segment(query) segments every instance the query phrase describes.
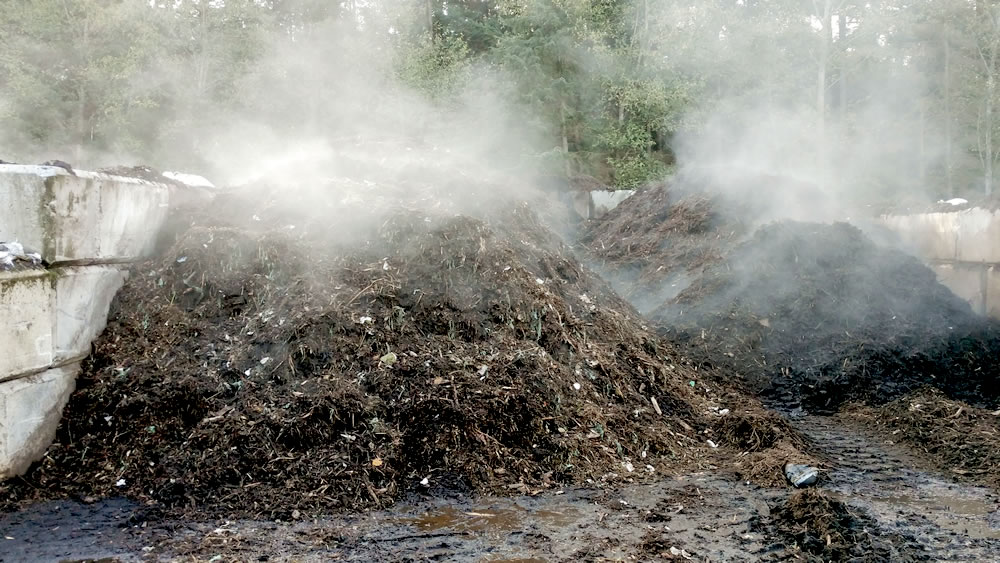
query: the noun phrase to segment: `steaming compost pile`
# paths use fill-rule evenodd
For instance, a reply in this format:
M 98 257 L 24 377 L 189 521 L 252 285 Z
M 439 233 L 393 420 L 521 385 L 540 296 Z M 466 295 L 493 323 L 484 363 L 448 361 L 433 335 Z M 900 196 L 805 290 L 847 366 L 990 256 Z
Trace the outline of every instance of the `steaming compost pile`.
M 527 493 L 560 483 L 654 475 L 698 463 L 705 445 L 691 436 L 706 426 L 710 392 L 694 384 L 698 374 L 644 327 L 632 308 L 574 260 L 525 205 L 509 208 L 488 221 L 429 207 L 390 206 L 373 198 L 337 199 L 339 215 L 325 214 L 322 201 L 303 206 L 294 193 L 260 188 L 223 193 L 193 220 L 183 215 L 165 253 L 136 267 L 113 305 L 108 325 L 83 369 L 52 448 L 23 479 L 0 485 L 11 503 L 43 496 L 92 498 L 121 494 L 173 509 L 197 508 L 201 513 L 291 518 L 311 511 L 388 505 L 408 491 L 463 490 L 498 493 Z
M 685 191 L 685 187 L 654 186 L 639 191 L 601 219 L 591 224 L 582 239 L 586 252 L 626 298 L 702 364 L 737 373 L 756 390 L 793 405 L 803 400 L 812 408 L 831 409 L 852 398 L 888 401 L 924 383 L 933 383 L 958 399 L 995 401 L 1000 394 L 996 383 L 1000 374 L 993 360 L 1000 351 L 1000 331 L 937 281 L 934 272 L 912 256 L 877 245 L 859 229 L 839 222 L 832 225 L 776 221 L 749 234 L 751 216 L 741 221 L 733 203 L 723 198 Z
M 720 262 L 746 229 L 732 214 L 722 213 L 720 199 L 702 194 L 680 194 L 663 185 L 653 185 L 638 191 L 599 220 L 592 223 L 580 239 L 601 272 L 614 272 L 607 276 L 616 282 L 615 288 L 642 312 L 652 310 L 684 289 L 690 280 L 700 275 L 708 266 Z
M 843 223 L 819 224 L 784 221 L 764 226 L 745 242 L 730 249 L 726 260 L 712 267 L 673 300 L 651 313 L 651 317 L 677 340 L 687 342 L 692 353 L 708 364 L 729 366 L 772 397 L 795 403 L 800 399 L 813 408 L 833 408 L 849 398 L 887 401 L 923 383 L 932 383 L 959 398 L 993 401 L 998 397 L 998 370 L 994 361 L 1000 348 L 996 326 L 972 312 L 970 306 L 937 281 L 934 272 L 909 254 L 876 245 L 857 228 Z

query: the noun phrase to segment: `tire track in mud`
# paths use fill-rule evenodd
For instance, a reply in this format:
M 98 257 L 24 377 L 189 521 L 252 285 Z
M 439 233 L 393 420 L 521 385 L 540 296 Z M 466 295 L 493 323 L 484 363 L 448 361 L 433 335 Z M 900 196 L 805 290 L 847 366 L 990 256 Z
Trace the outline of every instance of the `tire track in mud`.
M 792 425 L 810 440 L 829 459 L 830 469 L 824 473 L 820 488 L 834 495 L 851 507 L 862 509 L 883 527 L 885 532 L 898 534 L 909 539 L 910 546 L 896 546 L 908 550 L 913 547 L 932 561 L 1000 561 L 1000 495 L 986 488 L 958 483 L 943 476 L 921 470 L 919 460 L 913 452 L 878 437 L 873 433 L 855 424 L 846 424 L 835 417 L 805 415 L 789 418 Z

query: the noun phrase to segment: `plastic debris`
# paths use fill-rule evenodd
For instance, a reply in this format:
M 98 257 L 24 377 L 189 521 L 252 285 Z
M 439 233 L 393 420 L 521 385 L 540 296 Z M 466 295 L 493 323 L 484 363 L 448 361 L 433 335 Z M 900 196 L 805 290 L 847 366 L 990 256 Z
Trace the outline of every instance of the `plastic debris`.
M 671 555 L 675 556 L 680 556 L 686 559 L 691 559 L 694 557 L 685 550 L 672 546 L 670 550 Z
M 12 242 L 0 242 L 0 270 L 10 270 L 20 267 L 37 267 L 45 265 L 43 261 L 40 253 L 25 249 L 21 243 L 14 241 Z
M 784 468 L 787 480 L 797 488 L 807 487 L 815 484 L 818 480 L 819 470 L 811 466 L 800 464 L 794 464 L 788 463 Z

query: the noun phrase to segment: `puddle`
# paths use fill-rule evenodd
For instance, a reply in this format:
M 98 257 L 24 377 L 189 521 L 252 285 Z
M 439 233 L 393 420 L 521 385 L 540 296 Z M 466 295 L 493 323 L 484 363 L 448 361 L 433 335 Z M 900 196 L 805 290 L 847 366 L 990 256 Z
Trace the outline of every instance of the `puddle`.
M 1000 539 L 1000 510 L 995 503 L 989 503 L 982 499 L 970 498 L 957 498 L 949 496 L 933 496 L 915 497 L 904 495 L 889 496 L 869 498 L 872 503 L 885 503 L 891 506 L 902 506 L 917 511 L 940 526 L 976 539 Z
M 531 511 L 517 505 L 507 508 L 481 508 L 459 509 L 452 507 L 444 507 L 404 521 L 423 531 L 435 531 L 445 529 L 460 531 L 491 532 L 507 532 L 524 529 L 534 524 L 542 524 L 554 528 L 564 528 L 579 520 L 580 514 L 578 510 L 568 507 L 563 510 L 545 510 Z

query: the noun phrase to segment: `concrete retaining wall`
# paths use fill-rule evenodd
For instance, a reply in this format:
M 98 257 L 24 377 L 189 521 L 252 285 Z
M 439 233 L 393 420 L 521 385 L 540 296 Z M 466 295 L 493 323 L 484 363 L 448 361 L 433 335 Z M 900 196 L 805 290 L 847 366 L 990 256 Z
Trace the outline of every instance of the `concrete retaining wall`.
M 110 302 L 125 280 L 128 263 L 151 251 L 172 203 L 192 197 L 206 197 L 206 192 L 169 185 L 82 171 L 71 174 L 60 167 L 0 165 L 0 242 L 16 241 L 39 253 L 52 266 L 42 269 L 0 272 L 0 400 L 0 480 L 24 472 L 32 462 L 40 458 L 53 439 L 63 408 L 73 389 L 81 360 L 90 353 L 91 343 L 105 326 Z
M 898 235 L 909 250 L 933 266 L 940 281 L 958 295 L 967 300 L 976 312 L 1000 318 L 1000 211 L 977 208 L 972 208 L 951 212 L 941 212 L 906 215 L 890 215 L 882 217 L 883 223 Z

